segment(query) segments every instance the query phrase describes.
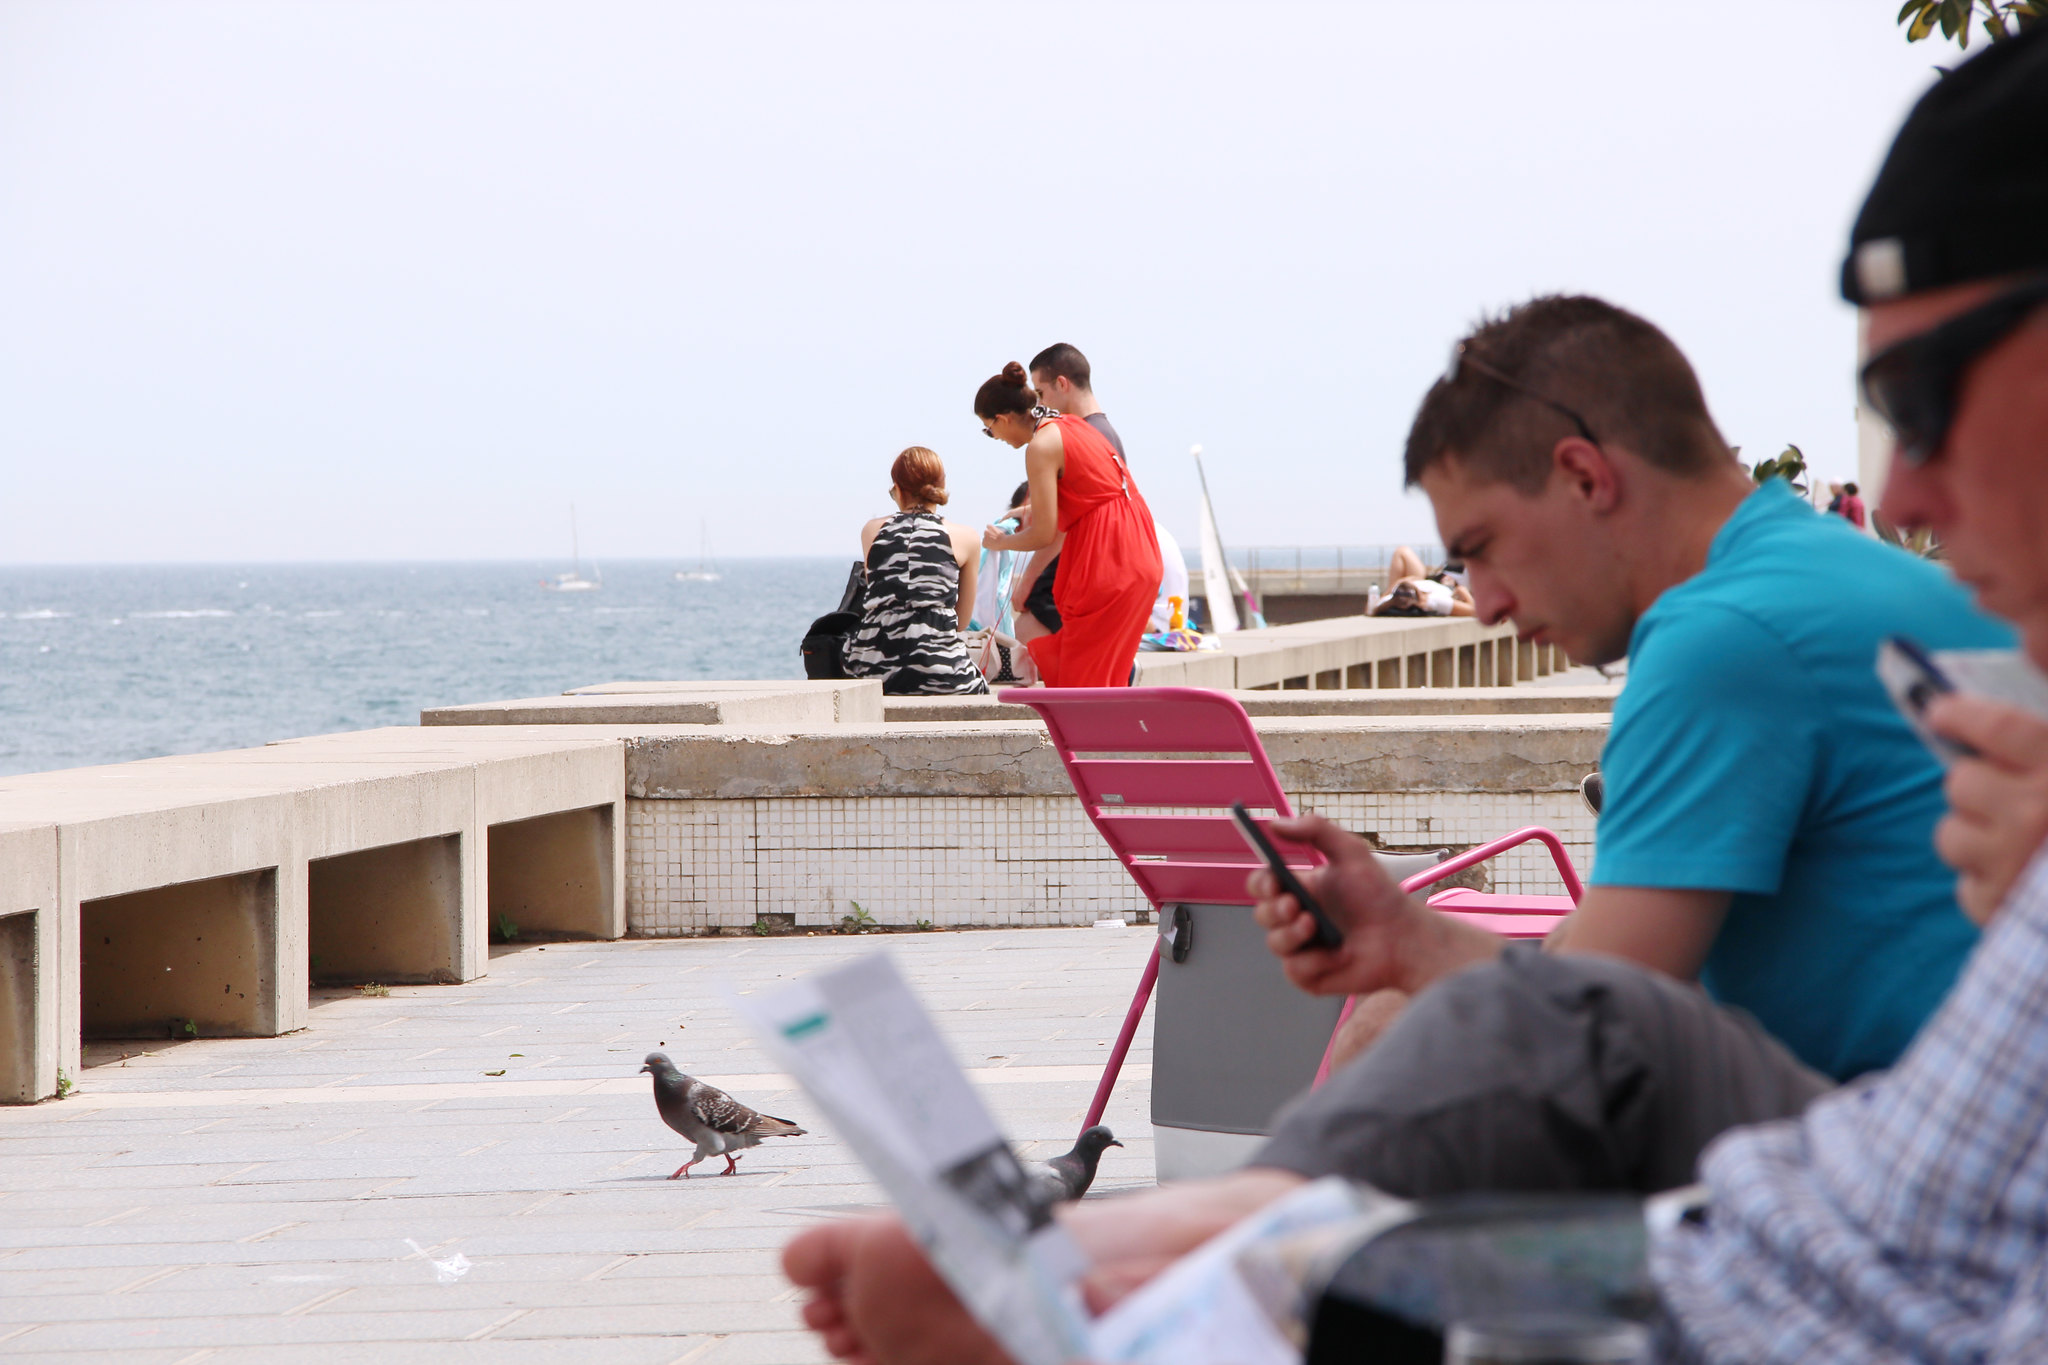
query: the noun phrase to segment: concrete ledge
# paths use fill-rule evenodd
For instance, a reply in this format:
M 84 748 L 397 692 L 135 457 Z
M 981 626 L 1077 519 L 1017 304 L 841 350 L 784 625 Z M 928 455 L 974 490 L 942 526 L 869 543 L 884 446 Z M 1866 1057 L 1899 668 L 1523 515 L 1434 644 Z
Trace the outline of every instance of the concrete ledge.
M 1289 688 L 1300 690 L 1505 686 L 1551 673 L 1560 662 L 1554 650 L 1517 642 L 1511 625 L 1484 626 L 1473 618 L 1382 618 L 1348 617 L 1278 626 L 1224 636 L 1225 650 L 1237 659 L 1235 685 L 1238 689 Z
M 780 725 L 796 727 L 881 720 L 882 693 L 880 679 L 822 681 L 698 682 L 620 682 L 575 689 L 562 695 L 431 708 L 420 713 L 423 726 L 535 725 L 539 724 L 670 725 Z
M 1141 685 L 1188 685 L 1243 690 L 1331 690 L 1506 687 L 1547 675 L 1569 665 L 1557 649 L 1518 641 L 1510 624 L 1487 626 L 1472 618 L 1375 618 L 1353 615 L 1240 631 L 1222 637 L 1222 650 L 1189 654 L 1140 654 L 1138 664 Z
M 1072 796 L 1068 778 L 1040 724 L 996 721 L 977 723 L 902 723 L 804 734 L 726 729 L 698 735 L 650 735 L 626 745 L 626 795 L 643 799 L 740 799 L 776 796 Z M 1609 721 L 1603 713 L 1382 718 L 1271 715 L 1254 721 L 1269 755 L 1288 790 L 1522 792 L 1571 790 L 1596 766 Z
M 1237 662 L 1229 653 L 1220 650 L 1184 653 L 1141 653 L 1136 660 L 1139 686 L 1189 686 L 1228 690 L 1237 686 Z
M 1250 716 L 1403 716 L 1610 713 L 1621 688 L 1619 681 L 1604 686 L 1491 689 L 1423 688 L 1394 692 L 1375 690 L 1249 690 L 1232 693 Z M 1028 707 L 979 696 L 941 697 L 887 697 L 884 702 L 884 718 L 888 723 L 933 722 L 1032 721 L 1036 714 Z
M 831 929 L 858 904 L 881 924 L 959 926 L 1073 924 L 1143 915 L 1151 908 L 1087 820 L 1036 718 L 1027 722 L 900 722 L 805 733 L 729 729 L 651 732 L 627 739 L 629 911 L 634 932 L 653 936 L 744 931 L 760 924 Z M 1317 810 L 1389 852 L 1464 847 L 1532 823 L 1555 830 L 1580 868 L 1591 866 L 1595 823 L 1575 788 L 1596 765 L 1609 716 L 1595 713 L 1419 717 L 1263 716 L 1253 722 L 1296 808 Z M 1529 846 L 1485 865 L 1492 890 L 1555 892 L 1558 879 L 1541 847 Z

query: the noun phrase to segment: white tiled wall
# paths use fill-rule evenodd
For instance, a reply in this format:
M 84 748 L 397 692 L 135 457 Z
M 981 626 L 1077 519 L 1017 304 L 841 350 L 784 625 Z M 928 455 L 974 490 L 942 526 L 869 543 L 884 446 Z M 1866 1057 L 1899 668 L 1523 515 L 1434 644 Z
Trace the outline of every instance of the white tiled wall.
M 627 861 L 628 926 L 638 935 L 673 936 L 749 927 L 764 913 L 794 913 L 798 926 L 835 927 L 857 901 L 880 925 L 1011 926 L 1079 924 L 1148 907 L 1072 797 L 886 797 L 727 800 L 628 800 Z M 1582 876 L 1591 870 L 1594 819 L 1575 793 L 1316 793 L 1292 796 L 1298 809 L 1315 810 L 1393 846 L 1471 845 L 1527 825 L 1545 825 L 1560 835 Z M 1504 856 L 1490 867 L 1494 889 L 1551 893 L 1561 889 L 1545 850 L 1532 844 Z

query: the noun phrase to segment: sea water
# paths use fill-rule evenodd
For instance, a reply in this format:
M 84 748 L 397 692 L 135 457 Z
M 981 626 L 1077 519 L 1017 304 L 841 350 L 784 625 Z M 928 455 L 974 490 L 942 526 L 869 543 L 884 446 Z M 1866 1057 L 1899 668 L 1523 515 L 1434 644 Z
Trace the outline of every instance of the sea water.
M 571 687 L 618 680 L 801 678 L 799 643 L 808 623 L 837 606 L 851 558 L 737 560 L 722 563 L 718 582 L 677 581 L 682 562 L 606 562 L 599 591 L 548 591 L 540 580 L 561 565 L 535 563 L 0 567 L 0 775 L 265 744 L 273 739 L 417 722 L 422 707 L 557 694 Z

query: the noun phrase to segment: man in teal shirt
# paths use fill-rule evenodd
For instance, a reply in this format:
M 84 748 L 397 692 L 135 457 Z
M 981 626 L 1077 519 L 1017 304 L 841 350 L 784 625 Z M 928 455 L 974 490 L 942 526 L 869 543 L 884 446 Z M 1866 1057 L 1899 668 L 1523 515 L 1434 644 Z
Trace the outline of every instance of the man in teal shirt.
M 1698 975 L 1717 1000 L 1746 1009 L 1808 1065 L 1839 1079 L 1890 1065 L 1946 993 L 1978 933 L 1954 905 L 1954 874 L 1933 856 L 1931 831 L 1944 810 L 1939 766 L 1901 720 L 1872 671 L 1877 641 L 1898 633 L 1938 648 L 2000 648 L 2012 643 L 2009 630 L 1977 612 L 1948 573 L 1817 514 L 1778 479 L 1746 496 L 1714 537 L 1701 573 L 1667 590 L 1637 622 L 1629 643 L 1629 675 L 1601 761 L 1606 792 L 1592 882 L 1597 887 L 1689 888 L 1727 893 L 1727 908 Z
M 1452 371 L 1426 398 L 1409 437 L 1406 474 L 1430 496 L 1447 553 L 1467 562 L 1477 613 L 1588 664 L 1630 660 L 1602 765 L 1606 796 L 1590 890 L 1548 946 L 1561 953 L 1617 956 L 1705 986 L 1719 1000 L 1750 1012 L 1805 1065 L 1838 1080 L 1892 1063 L 1951 984 L 1975 939 L 1930 838 L 1942 810 L 1941 771 L 1893 709 L 1873 670 L 1881 641 L 1905 633 L 1931 649 L 2010 647 L 2011 631 L 1977 611 L 1944 569 L 1869 539 L 1807 507 L 1781 482 L 1758 488 L 1719 435 L 1689 363 L 1654 325 L 1594 298 L 1537 298 L 1480 327 L 1458 347 Z M 1461 967 L 1499 955 L 1499 941 L 1374 886 L 1370 878 L 1337 894 L 1371 903 L 1359 931 L 1336 953 L 1293 951 L 1304 928 L 1280 906 L 1270 941 L 1295 983 L 1314 993 L 1368 992 L 1337 1050 L 1339 1061 L 1361 1049 L 1418 991 Z M 1334 863 L 1354 863 L 1353 837 L 1308 816 L 1285 833 L 1317 843 Z

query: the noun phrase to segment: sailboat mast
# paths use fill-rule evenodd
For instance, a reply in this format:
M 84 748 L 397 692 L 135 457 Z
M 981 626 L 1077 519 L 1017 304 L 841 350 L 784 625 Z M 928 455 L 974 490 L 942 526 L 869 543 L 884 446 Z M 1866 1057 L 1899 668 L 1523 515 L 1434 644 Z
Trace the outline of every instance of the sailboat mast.
M 580 578 L 580 547 L 578 533 L 576 507 L 572 500 L 571 509 L 572 533 L 572 570 Z
M 1197 445 L 1190 450 L 1197 467 L 1201 490 L 1200 523 L 1202 576 L 1207 614 L 1207 628 L 1210 633 L 1221 634 L 1235 632 L 1241 626 L 1234 604 L 1228 564 L 1216 524 L 1201 457 L 1201 447 Z

